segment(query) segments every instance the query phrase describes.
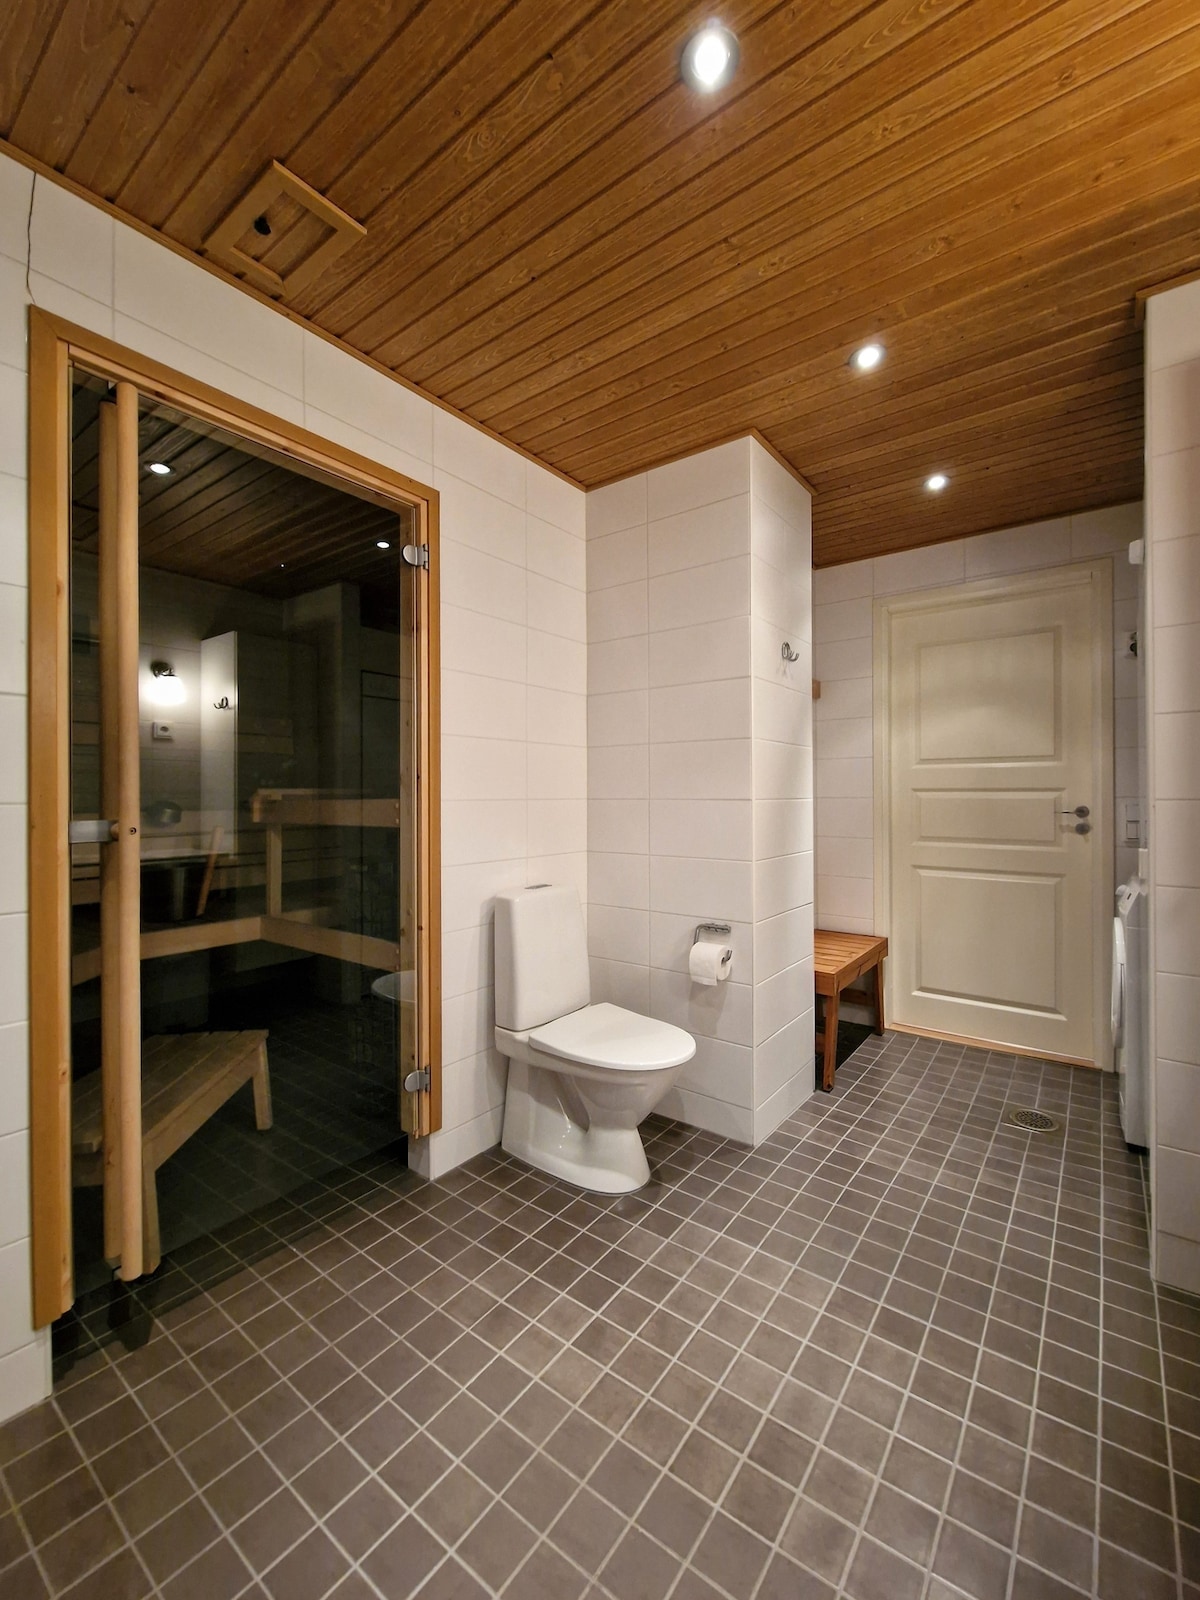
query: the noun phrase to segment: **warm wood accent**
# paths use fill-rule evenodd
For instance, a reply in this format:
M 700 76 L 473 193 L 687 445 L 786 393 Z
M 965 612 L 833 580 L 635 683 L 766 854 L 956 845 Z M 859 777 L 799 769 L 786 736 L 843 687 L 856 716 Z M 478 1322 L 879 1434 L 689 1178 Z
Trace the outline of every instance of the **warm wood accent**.
M 261 917 L 243 917 L 185 925 L 141 934 L 140 957 L 144 960 L 183 954 L 248 942 L 261 938 Z M 78 951 L 71 960 L 71 981 L 74 986 L 89 981 L 100 975 L 102 969 L 100 948 Z
M 923 1027 L 919 1029 L 892 1021 L 888 1026 L 891 1032 L 913 1037 L 928 1038 L 962 1045 L 975 1049 L 1036 1060 L 1047 1060 L 1066 1065 L 1082 1067 L 1095 1071 L 1102 1070 L 1095 1060 L 1051 1052 L 1041 1053 L 1035 1056 L 1010 1044 L 971 1036 L 965 1036 Z
M 223 260 L 268 294 L 294 296 L 329 269 L 333 262 L 367 233 L 365 228 L 277 161 L 273 161 L 202 245 L 206 253 Z M 272 232 L 269 241 L 254 246 L 256 221 L 262 217 Z M 272 254 L 280 249 L 280 236 L 288 265 L 272 266 Z M 315 232 L 304 227 L 304 218 L 317 224 Z M 295 248 L 294 235 L 302 235 L 299 254 Z
M 224 582 L 276 598 L 291 597 L 337 581 L 355 582 L 362 590 L 364 619 L 384 628 L 393 625 L 398 549 L 415 535 L 415 510 L 378 495 L 348 497 L 345 483 L 301 471 L 209 424 L 184 415 L 178 408 L 161 405 L 142 417 L 141 458 L 169 464 L 171 475 L 143 480 L 140 497 L 139 545 L 142 565 L 206 580 L 218 569 Z M 72 536 L 76 549 L 95 551 L 98 533 L 98 398 L 86 392 L 76 397 L 72 457 Z M 378 540 L 386 540 L 391 550 L 378 549 Z
M 309 790 L 259 790 L 251 800 L 251 820 L 280 827 L 292 825 L 395 829 L 399 821 L 399 802 L 394 799 L 367 799 L 339 797 Z
M 838 1016 L 842 996 L 874 1006 L 876 1014 L 875 1033 L 884 1033 L 883 962 L 888 952 L 887 938 L 817 929 L 814 934 L 814 979 L 818 1010 L 824 1000 L 824 1018 L 819 1020 L 815 1043 L 821 1059 L 820 1087 L 827 1092 L 833 1089 L 835 1080 Z M 865 974 L 871 974 L 871 992 L 854 990 L 849 986 Z
M 437 594 L 439 564 L 436 490 L 57 316 L 30 308 L 30 722 L 30 970 L 33 1266 L 35 1326 L 43 1326 L 65 1311 L 72 1301 L 70 1166 L 70 987 L 100 970 L 96 953 L 82 953 L 73 972 L 70 938 L 71 866 L 66 834 L 70 805 L 70 655 L 69 572 L 71 488 L 69 470 L 71 364 L 111 382 L 132 384 L 142 394 L 287 457 L 300 470 L 412 511 L 431 554 L 431 568 L 415 580 L 424 623 L 422 687 L 426 690 L 415 719 L 424 765 L 419 775 L 416 812 L 422 885 L 417 944 L 424 1017 L 421 1064 L 431 1072 L 422 1125 L 431 1132 L 440 1128 L 440 864 Z M 194 927 L 147 935 L 168 953 L 168 942 L 196 937 Z M 12 18 L 0 18 L 0 97 L 6 92 L 4 41 Z M 280 920 L 293 939 L 301 918 L 291 913 Z M 247 935 L 223 924 L 230 941 Z
M 391 9 L 353 0 L 310 17 L 278 0 L 257 0 L 220 25 L 182 0 L 132 0 L 118 27 L 85 44 L 77 7 L 13 0 L 0 26 L 0 130 L 17 151 L 194 255 L 273 157 L 369 230 L 365 239 L 291 294 L 285 309 L 590 486 L 755 428 L 813 483 L 819 565 L 1135 498 L 1141 493 L 1141 352 L 1134 325 L 1134 293 L 1198 268 L 1200 29 L 1193 0 L 863 0 L 795 8 L 764 0 L 736 0 L 724 17 L 739 33 L 742 66 L 729 90 L 697 98 L 678 81 L 678 49 L 694 18 L 672 1 L 439 0 Z M 888 345 L 887 365 L 866 379 L 847 370 L 849 351 L 872 335 Z M 952 491 L 933 502 L 919 488 L 935 465 L 951 471 Z
M 35 1326 L 44 1326 L 65 1311 L 73 1300 L 70 1157 L 70 987 L 63 977 L 70 972 L 70 853 L 66 835 L 70 811 L 70 755 L 69 454 L 69 375 L 67 350 L 46 318 L 30 312 L 29 541 L 29 773 L 30 1085 L 33 1313 Z
M 821 698 L 821 681 L 813 678 L 812 683 L 812 699 L 815 701 Z
M 245 1032 L 158 1036 L 145 1041 L 140 1064 L 140 1158 L 137 1163 L 141 1204 L 139 1254 L 146 1272 L 155 1271 L 161 1260 L 156 1183 L 156 1170 L 190 1138 L 245 1082 L 253 1080 L 256 1125 L 261 1132 L 272 1127 L 271 1093 L 265 1029 Z M 72 1108 L 72 1183 L 77 1187 L 93 1186 L 105 1181 L 108 1123 L 97 1073 L 75 1084 Z
M 117 416 L 115 403 L 106 399 L 98 411 L 98 604 L 100 717 L 100 806 L 102 818 L 114 819 L 121 813 L 119 712 L 120 708 L 119 609 L 118 583 Z M 123 882 L 121 852 L 109 846 L 97 845 L 101 947 L 95 953 L 99 973 L 102 1028 L 101 1072 L 104 1144 L 103 1201 L 104 1259 L 113 1267 L 121 1258 L 121 1028 L 116 1025 L 122 1011 L 120 959 L 101 961 L 101 950 L 120 950 Z
M 223 827 L 217 826 L 213 831 L 206 859 L 205 870 L 198 896 L 195 914 L 198 919 L 205 915 L 208 900 L 214 880 L 217 863 L 223 840 Z
M 99 584 L 110 587 L 109 614 L 116 622 L 116 637 L 110 665 L 116 681 L 111 697 L 116 723 L 104 732 L 108 763 L 118 767 L 111 791 L 116 801 L 114 839 L 100 850 L 113 856 L 114 903 L 106 943 L 102 926 L 102 962 L 117 969 L 111 992 L 117 1007 L 101 1017 L 102 1031 L 113 1038 L 104 1053 L 116 1075 L 115 1109 L 118 1128 L 116 1153 L 106 1153 L 106 1162 L 116 1160 L 120 1193 L 120 1253 L 117 1275 L 131 1282 L 143 1274 L 143 1226 L 141 1059 L 141 838 L 139 702 L 138 391 L 129 381 L 117 382 L 112 467 L 115 477 L 115 527 Z
M 140 939 L 140 959 L 144 961 L 263 940 L 308 953 L 327 956 L 387 972 L 400 969 L 400 948 L 388 941 L 326 926 L 328 913 L 320 908 L 195 923 L 143 933 Z M 71 981 L 74 986 L 91 980 L 102 974 L 101 949 L 95 948 L 75 953 L 71 963 Z
M 260 938 L 290 948 L 386 971 L 398 971 L 400 963 L 400 947 L 388 941 L 352 932 L 325 927 L 318 923 L 284 917 L 266 916 L 261 919 Z

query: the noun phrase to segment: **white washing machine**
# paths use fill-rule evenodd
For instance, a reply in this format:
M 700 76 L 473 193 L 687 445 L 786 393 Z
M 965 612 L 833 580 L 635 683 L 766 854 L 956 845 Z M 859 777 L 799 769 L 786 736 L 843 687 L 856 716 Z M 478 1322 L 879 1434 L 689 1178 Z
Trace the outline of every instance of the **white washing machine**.
M 1125 1139 L 1132 1146 L 1147 1147 L 1149 1141 L 1148 1116 L 1149 1088 L 1144 1021 L 1145 963 L 1147 952 L 1147 922 L 1144 880 L 1135 875 L 1116 890 L 1116 915 L 1113 922 L 1112 1019 L 1116 1069 L 1119 1079 L 1120 1118 Z

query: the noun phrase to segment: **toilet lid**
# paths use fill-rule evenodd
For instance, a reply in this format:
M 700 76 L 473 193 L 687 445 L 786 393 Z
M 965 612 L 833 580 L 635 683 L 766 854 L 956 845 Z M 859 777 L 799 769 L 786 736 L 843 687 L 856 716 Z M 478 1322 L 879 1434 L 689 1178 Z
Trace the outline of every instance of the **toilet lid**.
M 529 1041 L 539 1049 L 566 1060 L 616 1069 L 644 1070 L 677 1066 L 695 1055 L 695 1042 L 691 1035 L 677 1027 L 607 1003 L 597 1003 L 568 1014 L 530 1032 Z

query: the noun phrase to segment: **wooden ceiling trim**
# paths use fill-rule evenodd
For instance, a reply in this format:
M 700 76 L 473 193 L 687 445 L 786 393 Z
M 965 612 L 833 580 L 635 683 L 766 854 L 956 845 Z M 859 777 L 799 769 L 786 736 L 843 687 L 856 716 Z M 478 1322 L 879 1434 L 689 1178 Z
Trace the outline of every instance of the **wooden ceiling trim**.
M 623 476 L 653 463 L 637 460 L 650 450 L 675 448 L 677 436 L 708 435 L 718 427 L 727 428 L 751 416 L 771 414 L 773 404 L 785 403 L 790 388 L 786 371 L 772 373 L 698 402 L 681 392 L 666 413 L 660 400 L 652 434 L 647 436 L 647 417 L 630 404 L 608 435 L 587 434 L 570 457 L 591 482 L 598 458 L 620 461 Z M 1145 200 L 1126 221 L 1140 224 L 1137 249 L 1118 234 L 1093 240 L 1071 258 L 1071 275 L 1081 299 L 1096 286 L 1111 299 L 1111 281 L 1116 270 L 1127 270 L 1145 282 L 1178 247 L 1180 234 L 1200 220 L 1200 206 L 1193 187 L 1167 204 L 1161 196 Z M 1061 313 L 1055 293 L 1061 294 L 1062 274 L 1052 267 L 1020 272 L 1021 262 L 1007 289 L 981 283 L 969 300 L 959 301 L 951 317 L 935 305 L 927 314 L 944 328 L 946 337 L 969 339 L 974 331 L 990 326 L 997 334 L 1019 317 L 1028 326 L 1036 324 L 1053 339 Z M 781 344 L 780 366 L 790 367 L 793 350 Z M 552 460 L 559 454 L 542 434 L 543 446 Z M 819 485 L 819 470 L 814 463 L 813 476 Z
M 821 163 L 820 147 L 872 120 L 864 108 L 887 107 L 877 118 L 898 137 L 905 126 L 899 98 L 923 89 L 936 118 L 948 111 L 965 64 L 953 64 L 955 41 L 977 55 L 980 30 L 1007 37 L 1012 16 L 979 18 L 974 10 L 944 20 L 920 7 L 903 9 L 906 0 L 893 0 L 852 25 L 873 48 L 871 60 L 844 83 L 835 79 L 851 43 L 838 35 L 802 58 L 789 73 L 797 81 L 786 96 L 772 79 L 757 87 L 753 102 L 762 102 L 766 129 L 728 151 L 697 142 L 691 166 L 685 165 L 686 146 L 638 166 L 601 201 L 618 218 L 598 238 L 596 201 L 585 206 L 472 281 L 464 304 L 451 294 L 415 321 L 404 304 L 407 325 L 378 347 L 360 325 L 351 330 L 353 338 L 389 362 L 402 357 L 409 369 L 442 386 L 448 364 L 481 353 L 490 365 L 492 344 L 550 305 L 560 306 L 575 290 L 603 278 L 606 295 L 658 275 L 698 251 L 695 240 L 682 246 L 675 237 L 686 224 L 700 222 L 710 251 L 713 239 L 733 240 L 764 209 L 781 217 L 785 237 L 796 232 L 797 177 L 807 159 Z M 1044 12 L 1055 0 L 1015 0 L 1014 13 Z M 828 91 L 815 98 L 804 90 L 811 74 L 821 86 L 830 77 Z M 895 18 L 892 30 L 878 29 L 876 11 Z M 863 142 L 861 156 L 878 147 L 878 133 Z M 459 255 L 465 262 L 479 246 L 472 240 Z M 979 93 L 980 78 L 967 77 Z M 717 122 L 714 140 L 726 123 Z M 651 258 L 658 270 L 646 272 Z
M 755 187 L 771 176 L 789 183 L 798 161 L 840 123 L 857 120 L 874 90 L 891 99 L 898 73 L 915 82 L 930 75 L 929 37 L 937 34 L 940 15 L 962 0 L 943 0 L 935 7 L 912 6 L 911 0 L 882 0 L 874 7 L 863 8 L 840 30 L 818 38 L 783 69 L 765 74 L 720 115 L 698 119 L 694 101 L 679 83 L 662 104 L 679 106 L 693 121 L 678 139 L 663 144 L 637 119 L 606 147 L 610 159 L 592 171 L 580 162 L 560 180 L 571 191 L 558 198 L 553 184 L 527 208 L 531 215 L 505 217 L 498 228 L 466 243 L 455 258 L 452 275 L 427 276 L 404 293 L 400 322 L 383 345 L 376 345 L 377 321 L 358 322 L 348 329 L 354 341 L 431 373 L 507 334 L 538 310 L 675 233 L 684 222 L 715 213 L 724 201 L 740 197 L 739 222 L 747 222 Z M 757 57 L 773 64 L 794 48 L 787 12 L 766 20 L 757 39 Z M 746 39 L 743 61 L 754 60 L 755 40 Z M 815 6 L 809 29 L 821 34 Z M 1053 0 L 1017 0 L 1022 5 L 1047 5 Z M 709 232 L 709 246 L 729 232 Z M 838 81 L 850 62 L 854 70 L 846 82 Z
M 399 294 L 408 278 L 453 253 L 462 243 L 620 127 L 649 97 L 666 92 L 668 74 L 663 68 L 688 12 L 675 0 L 613 0 L 536 62 L 532 69 L 478 119 L 466 127 L 382 204 L 372 223 L 373 259 L 368 263 L 347 263 L 345 271 L 330 275 L 311 298 L 309 309 L 318 312 L 357 290 L 369 273 L 373 292 L 381 299 Z
M 658 337 L 674 327 L 679 339 L 702 340 L 722 333 L 730 302 L 739 306 L 746 295 L 769 299 L 789 292 L 791 274 L 805 271 L 822 244 L 847 244 L 869 226 L 880 227 L 959 185 L 987 183 L 993 167 L 1063 138 L 1064 123 L 1103 115 L 1147 88 L 1141 74 L 1179 76 L 1189 62 L 1173 49 L 1173 40 L 1158 41 L 1148 69 L 1144 59 L 1111 81 L 1111 62 L 1081 75 L 1071 52 L 1054 54 L 1032 68 L 1033 41 L 985 61 L 990 92 L 958 113 L 940 133 L 938 159 L 930 160 L 932 129 L 920 95 L 892 108 L 894 126 L 913 128 L 913 135 L 887 143 L 872 125 L 852 131 L 833 166 L 793 183 L 787 205 L 739 229 L 735 203 L 693 223 L 687 235 L 673 239 L 670 254 L 655 257 L 664 270 L 651 282 L 644 261 L 627 263 L 606 279 L 604 308 L 597 307 L 597 285 L 562 299 L 563 338 L 556 333 L 535 353 L 509 355 L 503 369 L 548 387 L 560 371 L 564 381 L 579 381 L 585 368 L 645 346 L 648 327 Z M 506 415 L 510 408 L 496 393 L 495 379 L 472 380 L 473 360 L 460 369 L 443 369 L 436 380 L 489 416 Z M 699 250 L 707 228 L 737 243 L 737 259 L 730 266 L 723 251 L 713 251 L 681 294 L 673 270 L 682 270 L 687 253 Z M 1067 96 L 1022 119 L 1018 114 L 1045 98 L 1068 73 L 1081 83 Z M 564 332 L 585 322 L 590 332 L 582 358 Z M 796 227 L 797 210 L 803 206 L 804 228 Z M 857 160 L 865 131 L 867 154 Z
M 629 370 L 630 351 L 646 349 L 648 328 L 654 330 L 656 355 L 666 359 L 682 348 L 703 348 L 705 341 L 727 334 L 733 306 L 741 317 L 750 303 L 769 305 L 795 294 L 793 274 L 803 272 L 807 290 L 815 259 L 862 236 L 864 208 L 870 207 L 873 235 L 927 207 L 932 227 L 943 228 L 953 193 L 983 197 L 996 194 L 995 169 L 1000 165 L 1020 175 L 1020 160 L 1063 141 L 1063 117 L 1069 112 L 1072 126 L 1110 113 L 1116 121 L 1115 137 L 1145 122 L 1143 62 L 1136 69 L 1085 84 L 1055 114 L 1003 126 L 940 161 L 923 163 L 918 142 L 909 147 L 916 169 L 901 189 L 895 169 L 899 146 L 892 149 L 886 175 L 865 162 L 845 179 L 831 181 L 804 197 L 806 226 L 801 237 L 769 244 L 765 251 L 750 250 L 751 236 L 742 262 L 680 295 L 671 295 L 672 277 L 640 294 L 613 298 L 607 314 L 587 318 L 594 332 L 583 351 L 559 355 L 568 341 L 555 337 L 539 368 L 532 351 L 509 360 L 497 371 L 520 374 L 519 381 L 497 390 L 493 373 L 454 388 L 455 395 L 507 428 L 529 425 L 548 412 L 560 414 L 563 398 L 579 396 L 585 377 L 593 389 Z M 1173 79 L 1192 76 L 1171 43 L 1155 49 L 1150 64 Z M 857 330 L 856 338 L 887 328 L 889 297 Z M 1095 148 L 1095 131 L 1090 134 L 1091 151 L 1074 139 L 1069 148 L 1090 155 Z M 583 307 L 568 301 L 563 310 L 570 317 L 583 317 Z M 1010 84 L 996 91 L 1001 100 L 1013 96 Z

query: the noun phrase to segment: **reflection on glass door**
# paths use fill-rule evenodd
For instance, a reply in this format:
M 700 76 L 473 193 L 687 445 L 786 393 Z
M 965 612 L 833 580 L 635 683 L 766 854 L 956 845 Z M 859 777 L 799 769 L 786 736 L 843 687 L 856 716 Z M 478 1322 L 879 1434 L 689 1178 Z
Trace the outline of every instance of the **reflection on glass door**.
M 419 538 L 416 510 L 323 475 L 161 403 L 77 372 L 72 390 L 71 612 L 72 616 L 72 1172 L 77 1293 L 154 1271 L 165 1253 L 238 1257 L 233 1241 L 253 1236 L 256 1216 L 308 1184 L 390 1146 L 421 1112 L 418 1061 L 417 656 L 421 571 L 404 563 L 403 548 Z

